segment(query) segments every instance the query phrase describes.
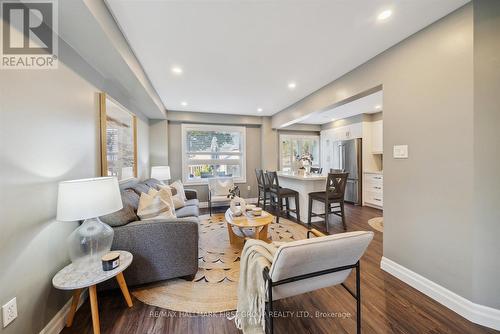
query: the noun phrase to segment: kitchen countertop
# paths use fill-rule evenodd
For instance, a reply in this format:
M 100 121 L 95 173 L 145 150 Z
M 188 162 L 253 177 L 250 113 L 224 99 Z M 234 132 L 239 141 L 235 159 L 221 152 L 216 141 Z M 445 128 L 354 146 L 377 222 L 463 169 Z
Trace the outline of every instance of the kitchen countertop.
M 309 181 L 326 180 L 327 176 L 325 175 L 318 174 L 302 175 L 298 175 L 297 173 L 287 172 L 278 171 L 278 176 L 281 177 L 305 181 Z

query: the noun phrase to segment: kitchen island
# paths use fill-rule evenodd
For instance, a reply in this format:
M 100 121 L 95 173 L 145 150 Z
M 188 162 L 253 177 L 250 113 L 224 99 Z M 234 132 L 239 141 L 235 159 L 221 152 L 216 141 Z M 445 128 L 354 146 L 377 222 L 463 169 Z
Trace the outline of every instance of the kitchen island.
M 299 193 L 299 199 L 300 219 L 303 223 L 307 223 L 309 208 L 309 200 L 308 195 L 310 192 L 325 191 L 327 176 L 315 174 L 307 175 L 299 175 L 296 173 L 278 171 L 278 175 L 279 183 L 281 187 L 293 189 Z M 315 201 L 314 204 L 314 213 L 324 213 L 324 207 L 319 202 Z M 291 199 L 290 204 L 291 208 L 295 208 L 295 203 Z M 319 219 L 317 218 L 312 220 L 314 221 Z

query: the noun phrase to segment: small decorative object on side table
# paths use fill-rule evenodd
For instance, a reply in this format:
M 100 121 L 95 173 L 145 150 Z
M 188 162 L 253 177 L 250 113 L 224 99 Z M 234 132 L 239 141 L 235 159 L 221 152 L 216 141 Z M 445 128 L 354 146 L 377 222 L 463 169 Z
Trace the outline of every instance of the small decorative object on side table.
M 82 290 L 88 286 L 89 290 L 93 329 L 94 334 L 99 334 L 100 332 L 97 297 L 96 285 L 109 279 L 115 277 L 123 294 L 128 307 L 133 307 L 132 300 L 130 295 L 122 272 L 130 265 L 133 259 L 132 254 L 126 251 L 113 251 L 120 254 L 119 259 L 119 266 L 112 270 L 104 271 L 101 262 L 91 262 L 88 266 L 80 265 L 70 264 L 58 272 L 54 277 L 52 281 L 54 287 L 63 290 L 74 290 L 72 304 L 66 322 L 66 327 L 71 327 Z
M 231 199 L 230 205 L 230 209 L 234 216 L 241 216 L 246 210 L 246 202 L 243 198 L 239 197 L 240 191 L 238 186 L 234 186 L 229 189 L 229 194 L 226 196 Z

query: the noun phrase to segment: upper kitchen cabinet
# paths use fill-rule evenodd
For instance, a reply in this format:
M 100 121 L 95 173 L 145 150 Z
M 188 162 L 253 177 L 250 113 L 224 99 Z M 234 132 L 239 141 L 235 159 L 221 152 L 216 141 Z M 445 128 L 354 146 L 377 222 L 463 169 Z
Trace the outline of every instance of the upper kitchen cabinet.
M 383 122 L 384 121 L 380 120 L 371 123 L 372 127 L 372 154 L 382 154 L 383 152 Z

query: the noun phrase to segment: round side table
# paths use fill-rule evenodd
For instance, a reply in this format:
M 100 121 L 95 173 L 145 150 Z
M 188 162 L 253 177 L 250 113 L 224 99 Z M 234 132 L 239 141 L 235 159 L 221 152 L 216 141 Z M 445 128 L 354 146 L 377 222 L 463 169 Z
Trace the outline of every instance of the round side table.
M 100 334 L 98 307 L 97 298 L 96 285 L 114 277 L 115 276 L 123 295 L 129 308 L 133 306 L 131 298 L 122 272 L 132 263 L 133 258 L 132 254 L 126 251 L 114 251 L 120 253 L 120 265 L 115 269 L 108 271 L 103 271 L 101 261 L 92 264 L 75 266 L 71 263 L 58 272 L 53 278 L 52 283 L 55 288 L 63 290 L 74 290 L 71 307 L 66 322 L 66 326 L 71 328 L 82 290 L 88 287 L 89 291 L 93 329 L 94 334 Z

